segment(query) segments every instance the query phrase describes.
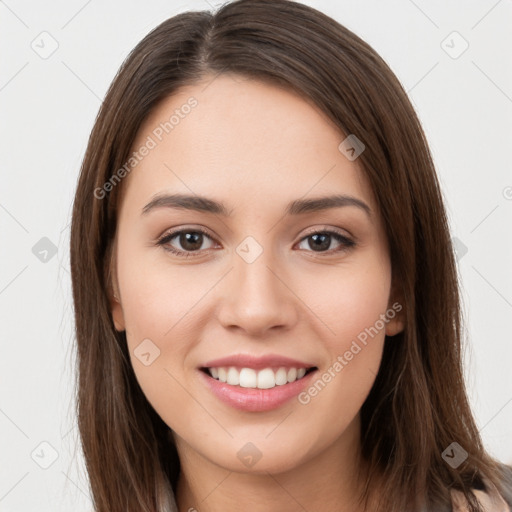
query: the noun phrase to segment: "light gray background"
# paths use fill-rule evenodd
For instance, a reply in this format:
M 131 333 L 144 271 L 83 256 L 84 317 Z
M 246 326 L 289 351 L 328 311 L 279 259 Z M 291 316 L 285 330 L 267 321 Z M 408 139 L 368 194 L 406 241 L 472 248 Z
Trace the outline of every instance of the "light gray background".
M 0 298 L 1 323 L 0 460 L 0 510 L 5 511 L 86 511 L 92 509 L 75 427 L 73 396 L 72 311 L 68 251 L 70 211 L 75 184 L 89 134 L 102 99 L 121 62 L 140 39 L 163 20 L 185 10 L 215 7 L 204 0 L 180 2 L 153 0 L 146 2 L 81 0 L 36 2 L 0 1 L 0 39 L 1 170 L 0 207 L 1 235 Z M 510 343 L 512 303 L 512 175 L 511 171 L 512 69 L 512 0 L 452 1 L 401 0 L 387 1 L 317 1 L 306 2 L 330 15 L 366 40 L 384 57 L 408 91 L 429 138 L 447 203 L 453 234 L 460 241 L 459 266 L 464 292 L 468 337 L 465 354 L 469 390 L 476 418 L 488 450 L 502 461 L 512 464 L 512 347 Z M 43 253 L 46 236 L 57 249 L 56 255 Z M 39 55 L 52 49 L 52 37 L 59 46 L 46 60 Z M 466 40 L 470 47 L 459 57 Z

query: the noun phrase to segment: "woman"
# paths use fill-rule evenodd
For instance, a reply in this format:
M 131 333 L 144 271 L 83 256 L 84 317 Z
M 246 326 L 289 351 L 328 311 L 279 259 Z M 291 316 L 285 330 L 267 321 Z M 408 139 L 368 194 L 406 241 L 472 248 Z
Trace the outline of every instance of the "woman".
M 276 510 L 383 511 L 507 510 L 512 500 L 510 470 L 486 454 L 468 404 L 461 364 L 461 333 L 458 287 L 449 231 L 433 163 L 418 118 L 397 79 L 376 52 L 343 26 L 312 8 L 291 1 L 241 0 L 225 5 L 217 13 L 187 12 L 163 22 L 134 49 L 111 85 L 94 126 L 82 167 L 73 210 L 71 258 L 79 369 L 77 417 L 96 511 Z

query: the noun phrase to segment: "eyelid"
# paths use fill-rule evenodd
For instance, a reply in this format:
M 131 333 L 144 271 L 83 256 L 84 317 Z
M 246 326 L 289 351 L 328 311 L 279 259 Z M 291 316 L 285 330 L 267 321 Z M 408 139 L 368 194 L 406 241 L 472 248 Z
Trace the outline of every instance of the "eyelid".
M 174 236 L 183 232 L 199 232 L 205 234 L 211 238 L 215 238 L 210 234 L 210 231 L 205 228 L 201 226 L 186 226 L 182 227 L 166 229 L 161 235 L 157 236 L 157 242 L 163 239 Z
M 339 228 L 332 227 L 327 225 L 322 225 L 319 227 L 308 228 L 302 235 L 300 241 L 302 241 L 305 237 L 310 236 L 314 234 L 321 233 L 335 233 L 339 235 L 344 238 L 352 240 L 355 242 L 356 240 L 354 236 L 346 230 L 342 230 Z

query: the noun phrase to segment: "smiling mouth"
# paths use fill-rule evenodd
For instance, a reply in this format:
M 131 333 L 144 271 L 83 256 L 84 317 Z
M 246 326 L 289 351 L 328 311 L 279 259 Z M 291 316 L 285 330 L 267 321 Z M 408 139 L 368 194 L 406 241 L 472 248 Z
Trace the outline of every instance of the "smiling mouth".
M 218 381 L 243 388 L 262 389 L 269 389 L 285 385 L 300 380 L 313 371 L 317 370 L 317 366 L 308 368 L 302 367 L 278 367 L 274 368 L 270 367 L 257 370 L 252 368 L 242 367 L 228 367 L 224 366 L 220 367 L 199 368 L 208 376 Z

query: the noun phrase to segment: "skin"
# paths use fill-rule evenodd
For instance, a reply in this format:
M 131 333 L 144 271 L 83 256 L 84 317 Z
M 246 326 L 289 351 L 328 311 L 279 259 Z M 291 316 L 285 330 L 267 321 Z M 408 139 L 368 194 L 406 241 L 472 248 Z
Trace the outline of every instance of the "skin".
M 299 509 L 332 511 L 361 510 L 355 501 L 361 483 L 355 469 L 365 469 L 360 457 L 359 411 L 371 388 L 380 364 L 385 335 L 392 336 L 403 329 L 403 318 L 397 314 L 307 405 L 293 399 L 274 411 L 245 413 L 221 402 L 203 383 L 198 368 L 208 360 L 239 353 L 257 355 L 273 353 L 315 363 L 322 375 L 359 335 L 395 303 L 387 239 L 371 188 L 357 161 L 349 161 L 337 148 L 345 136 L 316 106 L 290 91 L 244 77 L 224 74 L 181 89 L 158 106 L 141 127 L 133 148 L 139 148 L 155 128 L 193 95 L 199 103 L 124 179 L 115 244 L 112 313 L 116 329 L 126 331 L 133 368 L 146 397 L 173 432 L 182 466 L 177 495 L 180 512 L 194 508 L 201 511 L 294 511 Z M 162 207 L 143 215 L 144 207 L 159 193 L 192 193 L 224 202 L 231 216 Z M 284 208 L 291 200 L 326 196 L 335 193 L 350 195 L 369 205 L 370 215 L 354 205 L 284 217 Z M 175 256 L 157 243 L 160 236 L 173 230 L 200 227 L 209 231 L 195 257 Z M 335 230 L 357 243 L 346 248 L 335 239 L 316 252 L 310 234 Z M 264 250 L 254 262 L 248 264 L 235 250 L 247 236 L 252 236 Z M 146 338 L 160 349 L 160 355 L 147 367 L 133 353 Z M 263 454 L 253 467 L 246 467 L 236 454 L 249 441 Z M 185 251 L 178 235 L 166 245 Z

